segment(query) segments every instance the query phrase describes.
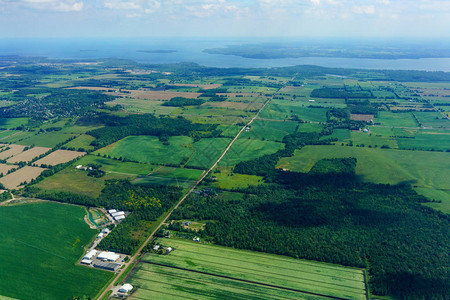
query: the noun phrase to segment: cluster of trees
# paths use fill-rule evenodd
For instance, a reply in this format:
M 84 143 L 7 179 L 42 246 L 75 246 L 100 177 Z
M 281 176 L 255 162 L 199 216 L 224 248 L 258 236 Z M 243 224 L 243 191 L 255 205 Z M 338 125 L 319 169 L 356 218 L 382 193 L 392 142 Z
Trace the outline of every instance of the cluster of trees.
M 160 136 L 164 135 L 168 136 L 183 135 L 189 135 L 193 130 L 204 130 L 207 126 L 193 123 L 181 117 L 176 118 L 166 117 L 157 117 L 151 114 L 144 114 L 140 115 L 130 115 L 125 117 L 121 117 L 109 115 L 103 115 L 97 119 L 106 126 L 86 133 L 96 138 L 91 144 L 97 148 L 104 147 L 130 135 L 147 135 Z
M 194 99 L 182 97 L 175 97 L 165 102 L 161 105 L 166 106 L 180 107 L 189 106 L 194 106 L 203 104 L 205 101 L 201 99 Z
M 190 196 L 173 215 L 173 219 L 209 220 L 202 235 L 207 235 L 219 244 L 233 247 L 359 267 L 367 268 L 370 274 L 370 286 L 373 293 L 379 295 L 394 295 L 402 298 L 445 299 L 450 292 L 450 278 L 446 266 L 450 264 L 450 218 L 446 215 L 421 205 L 426 199 L 406 186 L 379 185 L 359 182 L 351 171 L 356 163 L 354 159 L 324 160 L 308 174 L 278 171 L 272 184 L 239 190 L 244 195 L 240 198 Z M 334 171 L 325 173 L 317 172 L 324 169 Z

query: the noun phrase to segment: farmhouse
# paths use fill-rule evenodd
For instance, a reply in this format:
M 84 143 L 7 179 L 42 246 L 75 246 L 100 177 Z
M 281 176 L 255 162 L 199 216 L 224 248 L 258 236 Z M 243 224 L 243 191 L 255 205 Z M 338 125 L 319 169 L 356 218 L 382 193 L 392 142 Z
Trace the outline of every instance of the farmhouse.
M 105 251 L 103 252 L 101 252 L 97 257 L 97 259 L 105 261 L 115 261 L 120 258 L 120 255 L 117 254 L 113 252 L 109 252 Z
M 116 271 L 122 265 L 115 263 L 97 262 L 95 264 L 94 262 L 94 267 L 97 268 L 112 271 Z
M 97 254 L 97 250 L 92 250 L 88 252 L 88 254 L 87 252 L 83 258 L 83 260 L 89 260 Z
M 122 293 L 129 293 L 133 288 L 134 287 L 130 284 L 126 283 L 127 284 L 122 285 L 119 289 L 118 291 Z
M 100 232 L 97 237 L 97 239 L 103 238 L 104 234 L 101 232 Z

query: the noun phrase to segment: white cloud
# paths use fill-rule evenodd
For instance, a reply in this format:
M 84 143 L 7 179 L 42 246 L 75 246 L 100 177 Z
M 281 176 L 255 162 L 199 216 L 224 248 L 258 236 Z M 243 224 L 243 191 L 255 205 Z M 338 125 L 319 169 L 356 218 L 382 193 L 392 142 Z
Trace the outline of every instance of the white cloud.
M 104 3 L 105 8 L 120 10 L 134 10 L 141 9 L 141 6 L 138 4 L 132 1 L 108 1 Z
M 373 5 L 369 5 L 365 6 L 354 6 L 353 8 L 353 12 L 357 14 L 375 14 L 375 6 Z
M 84 7 L 84 2 L 80 0 L 19 0 L 15 1 L 6 1 L 6 5 L 8 5 L 12 8 L 27 9 L 50 12 L 54 11 L 59 12 L 75 12 L 82 11 Z M 4 4 L 1 1 L 0 4 Z

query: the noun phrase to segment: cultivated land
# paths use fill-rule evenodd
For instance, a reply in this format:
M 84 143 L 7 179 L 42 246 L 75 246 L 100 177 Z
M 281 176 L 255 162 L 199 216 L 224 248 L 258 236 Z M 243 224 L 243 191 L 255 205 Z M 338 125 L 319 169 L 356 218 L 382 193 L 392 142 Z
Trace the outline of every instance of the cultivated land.
M 21 168 L 14 172 L 4 176 L 0 178 L 0 183 L 2 183 L 6 188 L 10 189 L 14 189 L 18 187 L 24 182 L 28 183 L 33 179 L 34 179 L 40 175 L 40 174 L 46 169 L 37 167 L 26 166 L 22 168 Z
M 131 277 L 131 282 L 139 287 L 133 298 L 142 299 L 157 292 L 163 298 L 167 298 L 173 295 L 189 298 L 203 297 L 208 298 L 226 297 L 237 298 L 243 297 L 263 299 L 272 298 L 288 298 L 325 299 L 329 297 L 336 297 L 348 299 L 366 299 L 364 276 L 363 270 L 296 259 L 218 246 L 195 243 L 191 241 L 168 239 L 159 239 L 155 242 L 171 247 L 175 250 L 168 255 L 147 254 L 143 259 L 143 263 Z
M 4 145 L 0 145 L 0 159 L 5 159 L 16 155 L 22 153 L 25 147 L 25 146 L 10 144 L 12 145 L 8 145 L 2 144 Z
M 35 162 L 35 164 L 40 165 L 44 164 L 52 166 L 68 162 L 78 157 L 82 156 L 86 154 L 85 152 L 80 152 L 65 150 L 57 150 L 43 158 Z
M 82 220 L 86 212 L 82 207 L 52 203 L 31 203 L 22 205 L 0 207 L 0 237 L 2 241 L 0 245 L 0 263 L 1 267 L 0 294 L 9 297 L 19 299 L 67 299 L 73 296 L 83 295 L 94 297 L 100 288 L 111 278 L 112 274 L 108 272 L 77 266 L 76 262 L 84 252 L 83 246 L 87 245 L 96 233 Z
M 159 141 L 157 137 L 151 136 L 130 136 L 112 145 L 106 147 L 97 151 L 101 155 L 105 155 L 117 158 L 123 157 L 129 160 L 147 163 L 176 164 L 181 164 L 182 160 L 186 160 L 193 154 L 192 143 L 192 138 L 188 137 L 170 137 L 168 146 Z
M 15 163 L 23 161 L 28 162 L 41 155 L 44 154 L 50 150 L 52 150 L 50 148 L 42 147 L 34 147 L 30 149 L 23 152 L 12 157 L 7 160 L 8 163 Z
M 129 237 L 150 241 L 152 231 L 165 222 L 173 208 L 184 202 L 173 214 L 187 214 L 179 219 L 190 220 L 198 213 L 206 239 L 226 245 L 364 267 L 369 270 L 375 293 L 414 298 L 417 291 L 423 292 L 417 298 L 438 298 L 448 294 L 441 266 L 448 264 L 446 241 L 450 240 L 439 224 L 446 225 L 446 216 L 421 206 L 425 205 L 449 213 L 450 197 L 445 171 L 449 169 L 450 129 L 448 117 L 450 77 L 447 73 L 329 69 L 311 66 L 267 69 L 225 69 L 201 67 L 189 64 L 149 66 L 121 60 L 102 60 L 84 65 L 71 62 L 54 62 L 43 59 L 0 58 L 0 112 L 0 169 L 5 174 L 0 180 L 8 189 L 16 189 L 19 184 L 37 177 L 44 169 L 19 164 L 17 158 L 29 160 L 38 147 L 52 148 L 54 152 L 32 164 L 50 166 L 35 183 L 11 192 L 17 197 L 46 197 L 93 206 L 109 183 L 125 189 L 110 190 L 102 204 L 120 205 L 127 196 L 136 201 L 125 208 L 132 213 L 113 232 L 118 243 L 137 253 L 130 261 L 134 262 L 145 245 L 131 245 Z M 215 259 L 208 253 L 182 251 L 181 243 L 169 256 L 154 256 L 166 264 L 138 263 L 134 279 L 139 289 L 133 296 L 137 298 L 233 298 L 300 298 L 313 299 L 340 294 L 344 299 L 365 298 L 362 281 L 338 275 L 327 276 L 322 263 L 308 262 L 318 268 L 311 276 L 304 276 L 304 261 L 284 257 L 289 263 L 280 263 L 279 257 L 253 252 L 190 243 L 194 246 L 220 250 Z M 321 159 L 355 157 L 358 182 L 342 205 L 334 205 L 345 186 L 337 189 L 331 185 L 326 193 L 307 184 L 297 191 L 276 167 L 306 173 Z M 362 194 L 360 203 L 350 197 L 369 188 L 361 182 L 393 184 L 401 183 L 438 202 L 431 202 L 419 197 L 418 208 L 408 202 L 402 202 L 403 207 L 395 207 L 395 203 L 373 204 Z M 162 212 L 141 209 L 152 201 L 144 191 L 162 186 L 175 194 L 177 185 L 183 195 Z M 409 238 L 392 243 L 387 230 L 381 238 L 367 229 L 373 215 L 378 225 L 393 222 L 396 237 L 419 237 L 411 247 Z M 291 233 L 303 226 L 311 238 L 300 243 L 300 247 L 285 247 L 287 239 L 297 246 L 301 238 Z M 421 221 L 419 229 L 405 221 L 396 225 L 396 220 L 406 215 Z M 342 241 L 359 241 L 362 249 L 346 251 L 347 243 Z M 323 248 L 322 234 L 327 238 L 339 231 L 344 230 Z M 404 196 L 404 189 L 396 186 L 393 191 L 397 200 Z M 261 260 L 280 264 L 264 268 L 255 264 Z M 174 106 L 166 106 L 167 101 L 175 97 L 184 97 Z M 325 229 L 328 221 L 348 228 Z M 91 166 L 93 171 L 75 169 L 76 165 Z M 291 284 L 304 293 L 281 288 Z M 254 269 L 258 272 L 238 272 L 236 268 Z M 291 178 L 310 178 L 305 174 L 292 174 Z M 76 160 L 67 166 L 55 165 L 72 159 Z M 343 280 L 346 287 L 331 289 Z M 394 264 L 389 260 L 394 254 L 400 257 Z M 409 190 L 408 199 L 416 199 L 414 192 Z M 308 284 L 304 280 L 317 280 L 318 285 Z M 408 289 L 402 289 L 406 273 Z M 240 230 L 253 234 L 249 240 Z M 196 193 L 183 202 L 196 186 Z M 371 256 L 372 249 L 385 249 Z M 295 277 L 294 281 L 286 280 L 286 274 Z M 6 175 L 9 169 L 17 167 L 14 173 Z M 332 265 L 338 270 L 354 270 Z M 11 193 L 4 193 L 1 199 L 7 199 Z M 189 205 L 199 207 L 189 212 Z M 232 250 L 231 258 L 224 255 Z M 60 191 L 69 193 L 58 197 Z

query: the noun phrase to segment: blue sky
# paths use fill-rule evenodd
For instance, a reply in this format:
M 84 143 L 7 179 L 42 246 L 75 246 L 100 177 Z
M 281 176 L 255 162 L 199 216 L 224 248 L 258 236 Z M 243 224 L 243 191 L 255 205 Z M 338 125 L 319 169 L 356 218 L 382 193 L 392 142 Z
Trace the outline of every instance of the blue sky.
M 239 37 L 243 36 L 270 37 L 276 36 L 297 37 L 399 37 L 450 37 L 450 0 L 252 0 L 59 0 L 0 0 L 0 37 L 115 37 L 134 36 L 216 36 Z

